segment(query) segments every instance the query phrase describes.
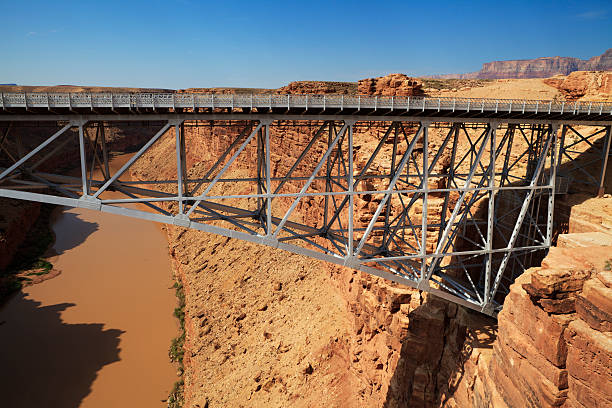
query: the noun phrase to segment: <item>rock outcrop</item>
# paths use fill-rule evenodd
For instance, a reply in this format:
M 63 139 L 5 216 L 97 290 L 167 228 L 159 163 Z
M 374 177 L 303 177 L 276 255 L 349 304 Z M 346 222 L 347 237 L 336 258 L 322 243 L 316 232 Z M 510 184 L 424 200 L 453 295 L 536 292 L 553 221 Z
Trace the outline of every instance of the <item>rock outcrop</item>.
M 556 87 L 568 101 L 574 101 L 579 99 L 584 100 L 594 100 L 601 101 L 612 100 L 612 72 L 577 71 L 579 72 L 573 72 L 566 77 L 558 77 L 545 79 L 543 83 Z
M 609 264 L 612 253 L 612 247 L 598 247 L 578 252 L 571 248 L 552 248 L 541 267 L 528 269 L 511 287 L 498 318 L 498 334 L 491 350 L 485 350 L 471 356 L 465 367 L 470 369 L 471 377 L 464 377 L 449 402 L 449 406 L 564 407 L 612 407 L 612 334 L 610 330 L 612 322 L 612 285 Z
M 423 95 L 422 84 L 418 79 L 409 77 L 403 74 L 395 73 L 397 74 L 390 74 L 383 77 L 371 78 L 363 79 L 358 81 L 358 93 L 365 95 L 396 96 L 408 96 Z

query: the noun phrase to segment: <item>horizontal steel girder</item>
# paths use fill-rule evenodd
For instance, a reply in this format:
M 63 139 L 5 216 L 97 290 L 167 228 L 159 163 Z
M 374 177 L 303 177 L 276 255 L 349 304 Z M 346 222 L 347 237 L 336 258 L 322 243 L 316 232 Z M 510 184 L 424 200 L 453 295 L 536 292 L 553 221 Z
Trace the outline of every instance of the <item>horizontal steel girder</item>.
M 367 121 L 377 121 L 386 126 L 383 136 L 358 131 L 354 116 L 315 115 L 314 133 L 296 127 L 299 138 L 288 142 L 285 133 L 291 125 L 275 126 L 273 117 L 304 121 L 306 116 L 267 114 L 208 114 L 207 119 L 210 140 L 227 141 L 212 154 L 202 173 L 190 174 L 186 164 L 193 135 L 184 129 L 184 120 L 194 120 L 193 114 L 140 115 L 138 121 L 166 120 L 134 156 L 114 174 L 110 169 L 105 128 L 112 125 L 109 119 L 133 121 L 136 115 L 76 115 L 58 131 L 21 154 L 13 153 L 15 127 L 8 127 L 0 142 L 0 159 L 8 163 L 0 169 L 0 197 L 85 208 L 185 227 L 274 247 L 351 268 L 425 291 L 492 316 L 499 310 L 509 283 L 527 267 L 533 251 L 545 252 L 552 244 L 555 183 L 565 134 L 570 127 L 558 121 L 532 120 L 527 125 L 512 119 L 473 118 L 469 120 L 486 126 L 472 129 L 459 119 L 441 120 L 451 124 L 435 133 L 431 118 L 365 116 Z M 144 180 L 121 180 L 122 175 L 152 151 L 164 137 L 173 137 L 174 176 Z M 39 167 L 70 144 L 68 139 L 78 135 L 78 158 L 73 167 L 81 169 L 81 177 L 38 171 Z M 607 154 L 610 144 L 610 122 L 602 122 L 591 136 L 581 136 L 593 149 L 595 136 L 607 138 L 603 145 Z M 214 118 L 224 119 L 241 117 L 232 134 L 216 135 Z M 48 120 L 49 115 L 20 115 L 31 120 Z M 125 206 L 136 203 L 147 205 L 148 210 Z M 96 126 L 95 141 L 85 130 Z M 604 171 L 608 157 L 598 152 Z M 106 190 L 123 194 L 119 197 L 106 197 Z M 373 149 L 361 150 L 365 142 L 372 143 Z M 104 177 L 94 178 L 96 167 Z M 411 118 L 415 127 L 407 126 Z

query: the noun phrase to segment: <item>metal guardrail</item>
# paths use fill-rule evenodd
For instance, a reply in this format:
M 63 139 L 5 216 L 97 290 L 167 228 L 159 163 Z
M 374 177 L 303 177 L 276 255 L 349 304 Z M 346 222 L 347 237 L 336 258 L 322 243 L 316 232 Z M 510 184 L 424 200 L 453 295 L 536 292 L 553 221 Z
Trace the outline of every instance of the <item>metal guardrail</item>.
M 612 102 L 558 102 L 547 100 L 462 98 L 403 97 L 399 96 L 316 95 L 214 94 L 183 93 L 0 93 L 0 109 L 23 108 L 70 109 L 74 108 L 139 109 L 210 108 L 251 108 L 322 109 L 357 110 L 426 111 L 507 113 L 612 115 Z

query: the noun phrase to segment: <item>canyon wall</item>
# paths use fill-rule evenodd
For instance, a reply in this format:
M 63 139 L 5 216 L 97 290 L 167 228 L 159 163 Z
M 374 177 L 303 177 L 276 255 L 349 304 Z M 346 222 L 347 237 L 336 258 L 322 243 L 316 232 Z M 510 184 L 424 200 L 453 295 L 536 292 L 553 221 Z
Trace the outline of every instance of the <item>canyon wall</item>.
M 448 400 L 448 406 L 457 407 L 612 407 L 612 387 L 610 381 L 612 377 L 612 277 L 609 265 L 612 254 L 612 246 L 583 247 L 589 251 L 576 251 L 574 247 L 552 248 L 540 267 L 528 269 L 511 287 L 498 318 L 498 335 L 491 348 L 474 347 L 463 367 L 465 374 L 455 386 L 455 391 Z M 574 237 L 565 242 L 576 242 L 580 238 Z
M 221 406 L 391 406 L 438 406 L 442 392 L 460 365 L 467 326 L 492 327 L 493 321 L 416 290 L 388 282 L 363 273 L 269 248 L 179 227 L 167 226 L 170 250 L 176 266 L 175 272 L 183 284 L 186 296 L 185 327 L 185 398 L 187 407 Z M 201 177 L 235 135 L 235 129 L 203 126 L 186 129 L 188 177 Z M 154 149 L 133 165 L 132 177 L 146 179 L 172 175 L 176 164 L 168 160 L 174 150 L 174 136 L 170 134 L 155 144 Z M 289 128 L 275 139 L 278 149 L 271 152 L 273 175 L 285 174 L 293 162 L 282 154 L 294 157 L 310 141 L 304 132 Z M 373 148 L 372 142 L 381 136 L 376 129 L 354 135 L 358 152 L 355 162 L 362 163 Z M 304 218 L 315 217 L 320 207 L 305 199 L 297 209 Z M 355 205 L 363 211 L 374 211 L 377 203 L 358 198 Z M 228 184 L 224 193 L 244 193 L 239 187 Z M 244 169 L 239 166 L 231 174 L 244 176 Z M 432 132 L 432 144 L 438 143 L 437 130 Z M 430 215 L 433 219 L 440 214 L 432 210 Z M 247 149 L 245 155 L 255 154 Z
M 169 225 L 167 231 L 176 273 L 186 292 L 185 395 L 186 407 L 225 406 L 321 406 L 452 407 L 555 406 L 584 403 L 590 374 L 584 370 L 587 353 L 608 353 L 605 340 L 591 350 L 580 313 L 572 309 L 584 292 L 580 283 L 601 278 L 604 271 L 580 258 L 574 267 L 553 252 L 542 268 L 530 270 L 514 284 L 498 321 L 420 292 L 356 271 L 268 248 Z M 200 178 L 236 135 L 236 128 L 203 126 L 186 129 L 188 178 Z M 133 178 L 153 179 L 174 174 L 174 138 L 170 131 L 133 167 Z M 273 175 L 285 174 L 298 154 L 309 141 L 309 136 L 290 128 L 283 131 L 271 153 Z M 355 133 L 358 167 L 382 135 L 374 130 Z M 546 270 L 556 271 L 547 288 L 532 293 L 523 287 L 537 277 L 548 276 Z M 313 200 L 304 199 L 296 210 L 305 218 L 316 217 L 318 209 Z M 365 213 L 375 210 L 377 202 L 359 198 L 355 206 Z M 385 158 L 374 171 L 387 172 L 391 156 L 388 145 L 381 155 Z M 430 136 L 431 149 L 440 145 L 441 131 L 432 129 Z M 224 186 L 224 193 L 244 194 L 240 187 Z M 244 177 L 247 170 L 238 166 L 227 173 Z M 600 299 L 594 299 L 599 314 L 607 309 Z M 244 152 L 251 157 L 256 153 L 249 146 Z M 594 382 L 602 381 L 598 371 L 594 372 Z M 401 84 L 383 92 L 394 92 Z M 430 217 L 440 216 L 432 209 Z M 460 144 L 460 155 L 467 149 Z M 299 84 L 291 87 L 300 93 Z
M 604 380 L 610 376 L 610 278 L 604 261 L 611 248 L 589 248 L 589 259 L 582 258 L 572 249 L 555 249 L 540 268 L 529 269 L 513 286 L 497 321 L 413 289 L 408 288 L 356 271 L 269 248 L 175 226 L 165 226 L 176 277 L 182 282 L 186 295 L 184 363 L 185 407 L 198 408 L 221 406 L 317 406 L 456 407 L 551 406 L 581 407 L 607 403 L 612 393 Z M 200 126 L 186 129 L 188 178 L 201 178 L 236 134 L 236 128 Z M 151 180 L 175 175 L 174 134 L 170 131 L 133 165 L 132 177 Z M 287 129 L 272 153 L 273 174 L 285 174 L 296 157 L 309 141 L 310 134 Z M 394 95 L 420 91 L 420 84 L 407 77 L 392 76 L 359 81 L 360 93 Z M 356 162 L 362 164 L 381 135 L 379 130 L 369 129 L 355 134 Z M 298 93 L 336 89 L 330 84 L 295 82 L 281 92 Z M 305 198 L 295 210 L 307 217 L 317 217 L 317 204 Z M 365 214 L 372 213 L 379 201 L 362 198 L 355 205 Z M 584 225 L 599 223 L 592 210 L 583 210 L 593 216 L 587 221 L 576 221 L 579 213 L 570 214 L 569 225 Z M 390 171 L 391 145 L 383 148 L 383 160 L 375 171 Z M 151 128 L 132 141 L 116 145 L 128 150 L 155 132 Z M 440 146 L 442 130 L 431 129 L 430 139 L 432 149 Z M 581 239 L 571 234 L 559 240 L 569 247 Z M 435 197 L 431 197 L 431 217 L 439 216 Z M 243 176 L 247 170 L 238 166 L 227 173 Z M 245 194 L 231 186 L 224 187 L 226 193 Z M 460 146 L 460 154 L 466 151 L 467 141 Z M 248 149 L 244 153 L 252 156 L 256 152 Z
M 600 101 L 608 101 L 612 100 L 612 72 L 581 72 L 574 72 L 565 77 L 548 78 L 543 80 L 545 83 L 558 89 L 567 101 L 574 101 L 579 99 L 585 101 L 591 100 Z
M 544 57 L 533 59 L 498 61 L 488 62 L 483 64 L 481 70 L 464 74 L 451 74 L 427 76 L 428 78 L 447 79 L 455 78 L 460 79 L 492 79 L 515 78 L 542 78 L 551 77 L 557 75 L 568 75 L 575 71 L 612 71 L 612 48 L 604 52 L 602 55 L 593 57 L 588 60 L 570 57 Z

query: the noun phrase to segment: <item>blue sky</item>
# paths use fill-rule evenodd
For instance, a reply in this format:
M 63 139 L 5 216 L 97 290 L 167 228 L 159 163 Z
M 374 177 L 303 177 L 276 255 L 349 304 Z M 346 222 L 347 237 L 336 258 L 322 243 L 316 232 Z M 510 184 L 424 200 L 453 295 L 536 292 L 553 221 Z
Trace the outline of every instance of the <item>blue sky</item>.
M 0 83 L 43 85 L 63 84 L 175 88 L 220 86 L 279 87 L 293 80 L 328 80 L 349 81 L 396 72 L 412 75 L 468 72 L 478 70 L 483 62 L 559 55 L 586 58 L 600 54 L 612 45 L 612 1 L 606 1 L 333 1 L 239 1 L 154 0 L 144 1 L 60 1 L 0 0 Z

